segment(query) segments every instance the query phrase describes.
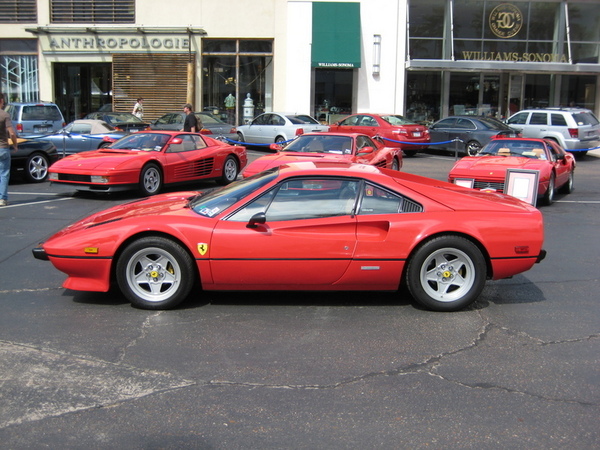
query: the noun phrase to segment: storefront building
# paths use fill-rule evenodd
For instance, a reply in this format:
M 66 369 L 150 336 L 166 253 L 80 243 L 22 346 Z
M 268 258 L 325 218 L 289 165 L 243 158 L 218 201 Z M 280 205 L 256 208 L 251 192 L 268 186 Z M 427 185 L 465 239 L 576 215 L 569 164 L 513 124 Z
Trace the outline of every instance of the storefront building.
M 473 114 L 504 118 L 521 109 L 554 106 L 575 106 L 588 108 L 598 113 L 600 98 L 598 86 L 600 70 L 600 3 L 596 1 L 552 1 L 432 0 L 410 0 L 408 11 L 408 42 L 406 56 L 406 115 L 417 121 L 428 122 L 454 114 Z
M 265 111 L 310 114 L 325 123 L 332 123 L 348 114 L 358 112 L 397 113 L 425 123 L 456 113 L 505 117 L 520 108 L 577 105 L 600 112 L 600 38 L 600 8 L 597 0 L 547 0 L 513 1 L 491 0 L 328 0 L 230 0 L 222 4 L 210 0 L 184 1 L 142 0 L 3 0 L 0 7 L 0 85 L 11 101 L 55 101 L 69 121 L 101 108 L 130 112 L 138 97 L 144 97 L 145 120 L 152 120 L 169 111 L 179 110 L 188 101 L 197 109 L 213 112 L 234 125 L 248 121 L 247 111 L 255 115 Z

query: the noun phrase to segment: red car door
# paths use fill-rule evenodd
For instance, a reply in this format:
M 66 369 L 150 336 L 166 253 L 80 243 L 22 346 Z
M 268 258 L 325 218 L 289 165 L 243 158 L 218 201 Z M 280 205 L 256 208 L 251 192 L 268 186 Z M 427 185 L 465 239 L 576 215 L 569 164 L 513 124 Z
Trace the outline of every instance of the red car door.
M 172 183 L 193 180 L 210 175 L 214 169 L 214 156 L 200 136 L 188 134 L 178 136 L 182 143 L 171 143 L 164 153 L 164 173 L 165 183 Z
M 572 162 L 565 152 L 555 143 L 552 141 L 548 141 L 550 152 L 553 155 L 551 160 L 556 174 L 555 185 L 558 187 L 563 185 L 568 180 Z M 559 154 L 565 158 L 561 159 L 558 159 Z
M 356 181 L 339 181 L 303 179 L 294 186 L 287 182 L 244 208 L 228 219 L 220 221 L 215 228 L 209 247 L 212 278 L 216 286 L 228 286 L 232 289 L 240 288 L 273 289 L 280 285 L 284 288 L 310 286 L 331 286 L 343 276 L 351 262 L 356 247 L 356 219 L 351 213 L 355 203 Z M 258 212 L 266 212 L 266 221 L 251 228 L 247 226 L 249 219 Z

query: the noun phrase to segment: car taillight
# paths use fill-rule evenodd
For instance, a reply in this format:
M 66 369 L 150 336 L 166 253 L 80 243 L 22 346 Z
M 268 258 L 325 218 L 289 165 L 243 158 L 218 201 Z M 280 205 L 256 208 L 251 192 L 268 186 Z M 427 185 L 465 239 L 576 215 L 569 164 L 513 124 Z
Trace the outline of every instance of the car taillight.
M 235 134 L 237 131 L 238 130 L 234 127 L 232 127 L 229 133 L 231 134 Z
M 200 134 L 205 135 L 213 134 L 212 133 L 212 131 L 208 129 L 204 128 L 203 127 L 200 131 Z
M 296 130 L 296 131 L 295 135 L 298 136 L 304 134 L 304 132 L 303 128 L 299 128 L 297 129 Z
M 576 128 L 568 128 L 568 131 L 571 137 L 574 138 L 578 138 L 578 131 L 580 131 Z
M 23 125 L 19 123 L 18 125 L 17 123 L 16 130 L 18 133 L 23 132 Z

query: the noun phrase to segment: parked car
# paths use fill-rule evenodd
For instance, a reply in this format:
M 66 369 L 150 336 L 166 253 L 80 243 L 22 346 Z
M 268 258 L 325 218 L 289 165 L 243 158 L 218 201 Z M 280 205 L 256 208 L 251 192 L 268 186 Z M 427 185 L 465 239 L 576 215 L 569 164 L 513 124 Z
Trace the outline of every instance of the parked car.
M 43 139 L 51 141 L 57 147 L 60 156 L 68 155 L 85 151 L 93 150 L 106 147 L 125 136 L 126 132 L 116 130 L 106 122 L 100 120 L 84 119 L 80 119 L 72 122 L 62 129 L 55 133 L 43 136 Z
M 547 139 L 511 138 L 497 138 L 488 143 L 477 155 L 464 157 L 455 163 L 449 174 L 449 182 L 480 190 L 498 192 L 505 192 L 506 186 L 505 182 L 508 170 L 513 169 L 530 170 L 539 171 L 536 195 L 542 197 L 542 203 L 546 205 L 552 204 L 556 188 L 566 194 L 572 193 L 574 186 L 574 173 L 576 165 L 575 158 L 571 153 L 567 152 L 555 142 Z
M 401 285 L 406 286 L 416 301 L 434 311 L 453 311 L 467 307 L 477 299 L 488 279 L 502 279 L 525 271 L 543 259 L 543 216 L 538 209 L 508 195 L 480 193 L 441 181 L 361 164 L 321 162 L 300 162 L 274 168 L 210 193 L 186 192 L 166 194 L 114 207 L 94 214 L 64 229 L 33 250 L 36 259 L 50 260 L 55 267 L 68 275 L 63 287 L 74 290 L 107 292 L 115 283 L 134 306 L 149 309 L 166 309 L 175 307 L 187 297 L 195 286 L 202 287 L 192 295 L 207 296 L 209 291 L 277 290 L 282 291 L 397 291 Z
M 143 121 L 131 113 L 118 112 L 102 111 L 97 111 L 86 115 L 83 119 L 90 119 L 101 120 L 106 122 L 117 130 L 129 133 L 140 131 L 150 130 L 149 123 Z
M 35 140 L 18 138 L 17 151 L 11 151 L 11 177 L 22 178 L 27 182 L 37 183 L 47 180 L 49 168 L 59 157 L 56 147 L 52 142 L 45 140 Z
M 442 148 L 454 151 L 457 147 L 455 142 L 439 145 L 434 145 L 435 143 L 451 141 L 459 138 L 458 147 L 458 151 L 462 153 L 474 154 L 490 141 L 493 137 L 498 136 L 519 137 L 519 133 L 504 123 L 493 118 L 473 116 L 450 116 L 433 123 L 429 128 L 431 144 L 434 148 Z
M 207 112 L 195 112 L 196 119 L 203 125 L 199 133 L 213 137 L 221 137 L 233 141 L 237 140 L 236 128 L 231 125 L 224 122 L 214 115 Z M 165 114 L 149 125 L 152 130 L 159 130 L 180 131 L 183 127 L 186 114 L 182 111 L 180 112 L 170 112 Z
M 242 172 L 242 177 L 248 177 L 270 168 L 296 161 L 346 161 L 372 165 L 399 171 L 402 166 L 402 151 L 397 147 L 388 146 L 381 139 L 372 139 L 367 135 L 355 133 L 327 133 L 309 133 L 301 135 L 291 142 L 283 146 L 276 144 L 271 144 L 271 148 L 277 150 L 277 154 L 269 154 L 258 158 L 248 165 Z
M 23 103 L 18 102 L 7 104 L 5 111 L 10 115 L 15 131 L 19 137 L 28 137 L 32 135 L 36 135 L 56 132 L 65 126 L 64 118 L 59 108 L 56 104 L 48 102 L 25 102 Z
M 329 130 L 328 126 L 320 124 L 317 120 L 308 115 L 298 115 L 269 112 L 261 114 L 255 118 L 248 124 L 237 127 L 238 141 L 253 144 L 261 144 L 280 143 L 288 141 L 303 133 L 314 132 L 325 132 Z
M 587 153 L 588 149 L 600 147 L 600 123 L 592 111 L 580 108 L 546 108 L 544 109 L 533 109 L 520 111 L 507 119 L 507 124 L 521 133 L 523 137 L 552 139 L 562 147 L 578 156 L 583 156 Z
M 405 155 L 409 156 L 413 156 L 420 150 L 426 149 L 430 141 L 429 131 L 426 126 L 417 124 L 407 119 L 400 115 L 386 114 L 356 114 L 347 117 L 340 121 L 330 126 L 330 131 L 353 133 L 361 133 L 372 137 L 379 136 L 384 139 L 386 145 L 392 147 L 397 147 L 402 149 Z
M 60 160 L 50 168 L 50 180 L 55 183 L 72 186 L 76 189 L 102 193 L 133 189 L 138 189 L 144 195 L 158 194 L 164 185 L 197 181 L 203 179 L 215 179 L 221 184 L 228 184 L 236 179 L 240 171 L 247 163 L 246 149 L 241 146 L 235 146 L 195 133 L 150 131 L 131 134 L 116 142 L 107 148 L 75 154 Z

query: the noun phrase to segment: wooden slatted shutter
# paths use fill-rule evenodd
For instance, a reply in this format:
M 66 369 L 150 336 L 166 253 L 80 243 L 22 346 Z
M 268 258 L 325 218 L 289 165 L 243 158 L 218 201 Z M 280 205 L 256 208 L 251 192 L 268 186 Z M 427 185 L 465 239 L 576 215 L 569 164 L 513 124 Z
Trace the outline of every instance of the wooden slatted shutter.
M 189 55 L 185 53 L 122 54 L 114 53 L 113 58 L 113 110 L 120 112 L 131 112 L 138 97 L 144 98 L 144 122 L 153 121 L 167 112 L 174 111 L 180 111 L 187 100 L 188 65 Z

